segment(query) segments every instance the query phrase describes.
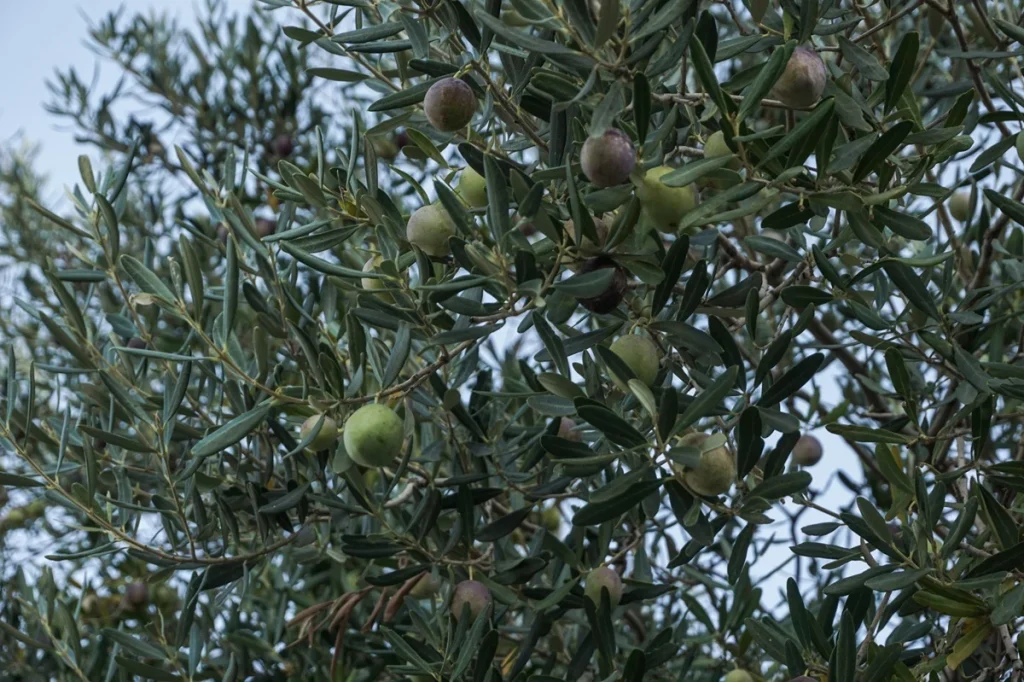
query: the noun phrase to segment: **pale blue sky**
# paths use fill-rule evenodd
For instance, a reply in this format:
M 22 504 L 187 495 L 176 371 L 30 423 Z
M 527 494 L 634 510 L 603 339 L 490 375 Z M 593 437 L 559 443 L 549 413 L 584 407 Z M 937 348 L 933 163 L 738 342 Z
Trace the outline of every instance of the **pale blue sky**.
M 2 0 L 0 27 L 0 64 L 6 65 L 4 91 L 0 98 L 0 145 L 21 132 L 27 141 L 41 144 L 37 167 L 50 177 L 49 197 L 60 199 L 63 186 L 78 181 L 77 156 L 85 150 L 74 143 L 72 132 L 43 109 L 49 95 L 46 83 L 56 69 L 73 65 L 85 79 L 91 77 L 98 62 L 86 45 L 88 23 L 123 5 L 137 11 L 167 12 L 184 21 L 193 18 L 204 0 L 38 0 L 31 2 Z M 114 83 L 118 74 L 107 64 L 100 72 L 101 82 Z M 224 0 L 228 8 L 238 10 L 250 7 L 253 0 Z

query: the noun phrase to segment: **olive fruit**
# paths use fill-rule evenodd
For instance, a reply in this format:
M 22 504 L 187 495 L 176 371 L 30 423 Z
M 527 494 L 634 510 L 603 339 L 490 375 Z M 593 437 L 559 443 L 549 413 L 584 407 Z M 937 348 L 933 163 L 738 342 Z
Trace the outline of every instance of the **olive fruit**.
M 776 82 L 772 92 L 774 97 L 788 106 L 796 108 L 809 108 L 821 98 L 826 82 L 826 69 L 823 61 L 815 50 L 805 47 L 797 47 L 793 51 L 783 73 Z
M 487 196 L 486 179 L 470 167 L 466 167 L 462 172 L 459 179 L 458 188 L 458 192 L 463 199 L 470 207 L 479 208 L 488 205 Z
M 126 586 L 124 594 L 124 604 L 127 609 L 132 610 L 143 609 L 149 601 L 149 587 L 144 583 L 138 582 L 134 582 Z
M 734 669 L 727 674 L 724 679 L 724 682 L 754 682 L 752 675 L 747 671 L 740 669 Z
M 330 448 L 336 442 L 338 435 L 338 430 L 336 421 L 332 418 L 328 416 L 324 416 L 322 425 L 319 431 L 313 439 L 308 444 L 307 448 L 312 451 L 318 451 Z M 299 436 L 300 442 L 310 438 L 317 424 L 320 419 L 320 415 L 313 415 L 306 419 L 301 426 Z
M 441 587 L 441 580 L 428 571 L 422 575 L 410 590 L 408 594 L 415 599 L 426 599 L 435 595 Z
M 368 291 L 376 293 L 382 298 L 393 300 L 393 296 L 387 291 L 387 285 L 384 279 L 378 278 L 363 277 L 359 280 L 362 288 Z M 375 255 L 365 263 L 362 269 L 363 272 L 376 272 L 384 259 L 381 255 Z
M 346 450 L 351 459 L 362 466 L 371 467 L 382 467 L 390 463 L 400 453 L 404 438 L 403 422 L 397 414 L 385 405 L 377 404 L 368 404 L 360 408 L 350 415 L 345 423 L 343 438 Z
M 584 589 L 585 596 L 593 602 L 596 606 L 600 606 L 602 589 L 608 589 L 611 609 L 618 607 L 622 597 L 623 589 L 621 578 L 615 570 L 606 566 L 602 566 L 591 571 L 586 578 Z
M 387 161 L 391 161 L 396 158 L 399 148 L 393 139 L 374 137 L 369 140 L 377 158 Z
M 793 461 L 798 465 L 803 467 L 812 466 L 818 463 L 821 459 L 823 452 L 822 445 L 816 437 L 806 434 L 800 437 L 794 447 L 792 453 Z
M 134 336 L 128 340 L 127 347 L 131 349 L 144 349 L 147 347 L 147 343 L 141 338 L 137 336 Z
M 557 507 L 552 506 L 543 510 L 541 517 L 542 522 L 545 528 L 550 532 L 556 532 L 561 528 L 562 516 Z
M 103 603 L 100 597 L 93 593 L 89 593 L 82 598 L 81 602 L 80 611 L 83 616 L 89 618 L 93 618 L 100 615 Z
M 701 495 L 708 496 L 715 496 L 727 492 L 731 487 L 737 476 L 737 469 L 733 453 L 724 444 L 709 448 L 705 448 L 706 441 L 710 438 L 707 434 L 699 433 L 690 433 L 682 439 L 682 444 L 698 448 L 702 450 L 697 467 L 686 471 L 684 475 L 684 481 L 691 489 Z
M 22 508 L 15 508 L 10 510 L 4 518 L 0 522 L 0 529 L 8 529 L 19 528 L 28 520 L 28 516 Z
M 624 184 L 628 179 L 636 164 L 637 155 L 632 142 L 626 134 L 616 128 L 609 128 L 599 135 L 588 137 L 581 149 L 580 158 L 583 174 L 597 187 L 609 187 Z
M 447 211 L 442 205 L 436 203 L 424 206 L 413 212 L 408 221 L 406 235 L 409 242 L 419 248 L 429 256 L 440 258 L 446 256 L 450 253 L 448 239 L 456 233 L 455 225 Z
M 262 239 L 275 233 L 277 228 L 277 222 L 266 218 L 257 218 L 255 221 L 255 225 L 257 236 Z
M 660 232 L 673 232 L 677 230 L 681 219 L 697 205 L 697 197 L 696 192 L 692 185 L 680 187 L 671 187 L 662 183 L 661 178 L 674 169 L 668 166 L 660 166 L 647 171 L 639 185 L 636 193 L 644 213 Z
M 970 216 L 971 202 L 970 192 L 962 191 L 952 195 L 949 200 L 949 211 L 953 218 L 964 223 Z
M 705 158 L 716 158 L 731 155 L 733 152 L 728 145 L 722 131 L 716 131 L 709 136 L 706 141 L 704 147 L 704 154 Z M 739 161 L 734 159 L 728 166 L 734 168 L 739 166 Z
M 626 288 L 627 280 L 625 270 L 619 266 L 610 258 L 602 256 L 586 260 L 577 272 L 581 274 L 608 268 L 614 268 L 614 273 L 608 287 L 601 293 L 595 296 L 577 299 L 579 303 L 588 310 L 600 314 L 606 314 L 616 309 L 623 298 Z
M 619 357 L 642 383 L 649 386 L 653 385 L 657 377 L 660 361 L 658 348 L 647 336 L 631 335 L 619 336 L 610 346 L 610 350 Z M 628 387 L 615 380 L 622 390 L 627 391 Z
M 450 607 L 450 613 L 456 620 L 461 617 L 465 606 L 469 606 L 470 622 L 475 621 L 485 610 L 492 600 L 492 595 L 486 586 L 476 580 L 465 580 L 456 585 L 451 598 Z
M 294 150 L 294 142 L 291 136 L 286 134 L 279 134 L 270 142 L 270 149 L 272 154 L 280 158 L 285 158 L 290 156 Z
M 557 436 L 564 439 L 572 441 L 580 441 L 581 437 L 578 431 L 575 430 L 576 424 L 573 420 L 562 416 L 560 420 Z
M 450 77 L 442 79 L 431 86 L 425 96 L 423 105 L 425 114 L 431 125 L 438 130 L 444 132 L 452 132 L 465 127 L 472 119 L 477 106 L 476 97 L 468 84 L 459 79 Z
M 705 158 L 717 158 L 732 155 L 733 151 L 729 147 L 725 139 L 725 134 L 721 131 L 717 131 L 710 135 L 707 139 L 704 146 L 704 154 Z M 703 187 L 712 187 L 718 189 L 724 189 L 724 183 L 713 177 L 706 177 L 698 180 L 698 184 Z M 739 158 L 733 158 L 726 164 L 725 168 L 732 170 L 738 170 L 743 166 Z

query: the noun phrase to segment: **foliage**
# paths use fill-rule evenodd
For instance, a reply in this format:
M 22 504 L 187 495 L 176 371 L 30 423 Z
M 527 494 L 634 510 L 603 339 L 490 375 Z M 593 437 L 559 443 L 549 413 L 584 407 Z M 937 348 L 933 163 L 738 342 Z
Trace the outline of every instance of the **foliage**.
M 715 680 L 738 668 L 758 680 L 1021 679 L 1015 635 L 1024 609 L 1019 493 L 1024 489 L 1023 173 L 1014 150 L 1021 119 L 1019 7 L 1005 0 L 855 4 L 842 0 L 561 0 L 394 2 L 274 0 L 239 18 L 211 0 L 193 31 L 157 16 L 113 14 L 92 26 L 92 46 L 124 75 L 112 92 L 96 92 L 72 70 L 56 75 L 49 106 L 93 151 L 77 160 L 81 178 L 63 205 L 47 205 L 29 154 L 8 150 L 0 158 L 3 381 L 0 396 L 0 572 L 0 678 L 14 680 Z M 421 105 L 434 82 L 463 95 L 467 83 L 478 104 L 470 126 L 442 133 L 429 124 Z M 816 471 L 834 468 L 842 438 L 861 468 L 814 476 L 789 456 L 813 429 L 827 445 Z M 431 120 L 459 120 L 436 89 Z M 346 419 L 368 403 L 358 427 L 346 433 Z

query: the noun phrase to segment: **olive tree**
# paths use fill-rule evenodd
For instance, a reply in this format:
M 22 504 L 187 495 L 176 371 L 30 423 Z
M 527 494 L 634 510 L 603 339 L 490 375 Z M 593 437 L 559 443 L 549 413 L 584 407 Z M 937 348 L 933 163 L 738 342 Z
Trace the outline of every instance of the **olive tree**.
M 264 0 L 248 15 L 234 16 L 210 0 L 193 28 L 153 15 L 112 14 L 91 25 L 92 48 L 123 75 L 113 90 L 96 89 L 73 68 L 56 74 L 48 107 L 88 147 L 64 202 L 50 202 L 29 154 L 12 148 L 0 155 L 0 342 L 5 350 L 0 385 L 0 678 L 14 680 L 626 680 L 1021 680 L 1017 635 L 1024 613 L 1020 491 L 1024 491 L 1024 170 L 1021 7 L 1008 0 L 915 0 L 859 4 L 854 0 L 380 0 Z

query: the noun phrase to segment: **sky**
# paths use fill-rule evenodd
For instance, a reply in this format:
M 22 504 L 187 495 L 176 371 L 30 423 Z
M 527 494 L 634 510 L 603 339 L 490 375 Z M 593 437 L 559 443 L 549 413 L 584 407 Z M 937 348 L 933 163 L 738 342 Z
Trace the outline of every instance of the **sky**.
M 58 199 L 61 195 L 63 186 L 72 184 L 79 178 L 76 159 L 86 149 L 75 144 L 70 129 L 45 111 L 44 106 L 49 97 L 46 81 L 52 78 L 55 70 L 74 65 L 84 79 L 91 77 L 98 58 L 86 45 L 89 24 L 122 6 L 138 12 L 149 11 L 168 13 L 182 21 L 194 19 L 198 0 L 49 0 L 29 2 L 7 0 L 2 2 L 2 20 L 0 24 L 0 64 L 6 64 L 4 93 L 0 96 L 0 145 L 21 134 L 27 142 L 40 144 L 37 167 L 50 177 L 49 194 Z M 117 78 L 117 72 L 109 64 L 100 69 L 100 83 L 113 84 Z M 252 0 L 224 0 L 229 8 L 240 10 L 252 5 Z
M 86 44 L 89 23 L 124 4 L 114 0 L 47 0 L 32 2 L 2 1 L 4 19 L 0 23 L 0 63 L 15 66 L 4 71 L 7 83 L 0 101 L 0 146 L 20 135 L 28 142 L 39 144 L 37 168 L 49 177 L 47 197 L 53 206 L 62 203 L 64 186 L 70 186 L 79 180 L 76 157 L 83 152 L 96 152 L 75 143 L 71 130 L 46 112 L 43 105 L 50 96 L 45 83 L 57 69 L 74 65 L 83 78 L 89 78 L 98 67 L 100 83 L 110 85 L 116 82 L 118 72 L 109 64 L 101 65 Z M 830 493 L 821 502 L 833 509 L 850 501 L 852 495 L 834 479 L 837 470 L 844 470 L 855 480 L 862 480 L 861 467 L 854 454 L 841 439 L 820 429 L 814 433 L 825 445 L 825 458 L 813 469 L 815 490 L 828 489 Z M 184 23 L 196 17 L 196 0 L 131 0 L 127 4 L 134 10 L 168 12 Z M 828 403 L 835 404 L 840 398 L 835 387 L 836 367 L 819 377 Z M 771 570 L 789 555 L 787 551 L 763 561 L 764 569 Z M 244 10 L 252 5 L 251 0 L 224 0 L 231 10 Z M 815 512 L 802 517 L 803 525 L 825 520 Z M 770 582 L 777 588 L 783 588 L 786 571 Z M 510 321 L 506 330 L 509 340 L 514 334 L 516 321 Z

